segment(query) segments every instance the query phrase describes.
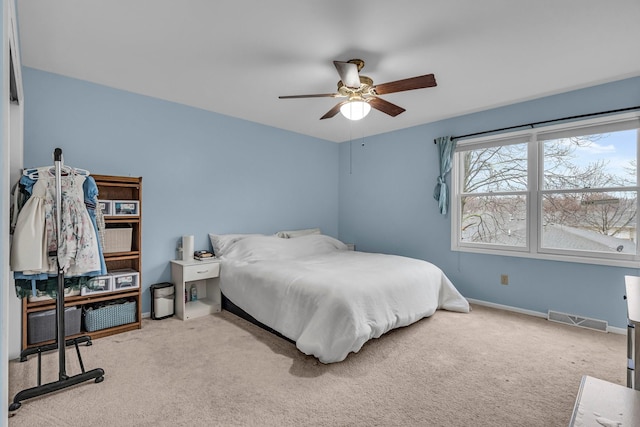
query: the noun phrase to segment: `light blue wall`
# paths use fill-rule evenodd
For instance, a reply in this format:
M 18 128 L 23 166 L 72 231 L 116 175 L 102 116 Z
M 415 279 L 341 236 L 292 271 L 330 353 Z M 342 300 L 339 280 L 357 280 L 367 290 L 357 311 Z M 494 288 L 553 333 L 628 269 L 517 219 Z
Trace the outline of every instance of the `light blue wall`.
M 340 175 L 339 232 L 341 240 L 354 243 L 360 250 L 387 252 L 429 260 L 441 267 L 463 294 L 467 297 L 544 313 L 550 309 L 609 321 L 611 326 L 626 328 L 626 305 L 624 299 L 624 274 L 640 274 L 639 270 L 573 263 L 556 262 L 455 252 L 451 251 L 450 217 L 440 215 L 432 195 L 438 173 L 437 149 L 433 142 L 434 138 L 447 135 L 457 135 L 576 115 L 640 105 L 640 78 L 634 78 L 464 116 L 342 144 L 340 148 Z M 500 274 L 509 274 L 509 286 L 500 285 Z
M 65 164 L 87 169 L 93 173 L 143 177 L 143 312 L 150 311 L 149 285 L 170 280 L 169 260 L 174 259 L 176 243 L 183 234 L 194 234 L 196 249 L 210 248 L 208 233 L 249 232 L 271 233 L 284 229 L 320 227 L 324 233 L 338 237 L 338 144 L 293 133 L 177 104 L 109 88 L 24 67 L 25 115 L 24 159 L 26 167 L 52 164 L 52 152 L 57 147 L 62 148 Z
M 429 260 L 440 266 L 466 297 L 542 312 L 551 309 L 609 321 L 612 326 L 623 328 L 626 324 L 623 278 L 624 274 L 640 274 L 640 270 L 452 252 L 450 248 L 450 218 L 439 215 L 432 193 L 437 173 L 437 154 L 433 138 L 444 135 L 455 135 L 640 104 L 640 78 L 630 79 L 402 130 L 339 145 L 237 119 L 26 68 L 23 74 L 25 93 L 25 166 L 50 165 L 52 149 L 62 147 L 66 163 L 102 174 L 143 176 L 143 286 L 169 280 L 168 260 L 174 257 L 175 243 L 182 234 L 195 234 L 197 248 L 208 247 L 207 232 L 272 232 L 286 228 L 321 227 L 325 232 L 366 251 L 393 253 Z M 510 286 L 499 285 L 500 274 L 510 275 Z M 149 311 L 149 296 L 145 290 L 142 311 Z

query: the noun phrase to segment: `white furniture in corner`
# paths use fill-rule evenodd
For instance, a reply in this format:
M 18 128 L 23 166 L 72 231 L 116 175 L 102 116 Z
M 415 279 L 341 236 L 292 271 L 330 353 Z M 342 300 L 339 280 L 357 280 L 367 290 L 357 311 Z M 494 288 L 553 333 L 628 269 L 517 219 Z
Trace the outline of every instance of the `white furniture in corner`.
M 640 426 L 640 391 L 585 375 L 582 378 L 569 427 L 635 426 Z
M 176 298 L 176 314 L 179 319 L 186 320 L 218 312 L 221 310 L 221 294 L 218 280 L 220 269 L 220 261 L 216 259 L 203 261 L 195 260 L 181 261 L 183 260 L 171 260 L 171 273 L 172 281 L 175 286 Z M 197 286 L 197 301 L 190 301 L 190 289 L 192 285 Z M 187 291 L 188 301 L 185 301 L 185 290 Z
M 627 302 L 627 315 L 628 319 L 627 338 L 627 387 L 640 391 L 640 277 L 636 276 L 625 276 L 625 283 L 626 291 L 625 298 Z

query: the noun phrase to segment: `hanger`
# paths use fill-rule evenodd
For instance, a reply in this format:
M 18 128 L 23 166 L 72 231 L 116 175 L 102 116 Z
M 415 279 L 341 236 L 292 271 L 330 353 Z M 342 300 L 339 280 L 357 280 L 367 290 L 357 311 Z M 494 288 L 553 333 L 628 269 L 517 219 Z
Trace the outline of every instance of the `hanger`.
M 60 168 L 62 173 L 78 175 L 84 176 L 88 176 L 91 174 L 88 170 L 64 165 Z M 55 171 L 55 167 L 51 167 L 48 171 L 53 172 Z
M 46 166 L 48 167 L 33 168 L 23 169 L 23 175 L 29 177 L 30 179 L 37 180 L 40 172 L 47 172 L 51 174 L 55 171 L 55 167 Z M 89 176 L 90 172 L 84 169 L 71 167 L 64 165 L 61 168 L 61 172 L 67 175 L 69 174 L 73 174 L 85 176 Z

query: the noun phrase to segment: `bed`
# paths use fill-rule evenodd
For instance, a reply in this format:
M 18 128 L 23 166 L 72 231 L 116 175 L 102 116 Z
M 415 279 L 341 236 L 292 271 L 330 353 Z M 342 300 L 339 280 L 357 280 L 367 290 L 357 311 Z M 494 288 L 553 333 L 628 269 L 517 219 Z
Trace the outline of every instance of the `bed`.
M 262 324 L 294 342 L 301 352 L 317 357 L 323 364 L 343 361 L 350 352 L 358 352 L 367 340 L 379 337 L 389 330 L 409 325 L 442 309 L 466 313 L 469 309 L 469 304 L 440 269 L 429 262 L 401 256 L 351 251 L 343 242 L 329 236 L 315 233 L 293 238 L 284 238 L 276 236 L 236 234 L 232 235 L 209 235 L 215 253 L 221 260 L 220 287 L 226 299 Z

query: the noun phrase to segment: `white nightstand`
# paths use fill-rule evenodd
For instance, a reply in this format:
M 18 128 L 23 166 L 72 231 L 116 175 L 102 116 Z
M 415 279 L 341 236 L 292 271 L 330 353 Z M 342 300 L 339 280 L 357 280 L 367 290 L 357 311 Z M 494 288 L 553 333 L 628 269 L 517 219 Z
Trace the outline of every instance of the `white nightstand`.
M 186 320 L 220 311 L 221 307 L 221 295 L 219 284 L 220 261 L 217 258 L 212 260 L 203 261 L 193 260 L 189 261 L 171 260 L 171 277 L 176 289 L 176 316 L 182 320 Z M 185 288 L 188 292 L 193 284 L 197 286 L 197 301 L 189 301 L 185 302 Z

